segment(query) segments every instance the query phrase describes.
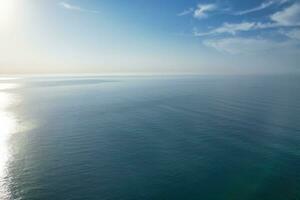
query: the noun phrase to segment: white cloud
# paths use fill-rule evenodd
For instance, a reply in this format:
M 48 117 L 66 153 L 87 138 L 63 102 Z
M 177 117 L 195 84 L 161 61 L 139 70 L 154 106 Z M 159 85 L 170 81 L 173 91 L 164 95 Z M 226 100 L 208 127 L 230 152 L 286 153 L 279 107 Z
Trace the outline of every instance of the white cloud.
M 83 8 L 82 8 L 79 6 L 70 4 L 66 2 L 60 2 L 59 5 L 64 8 L 68 10 L 78 11 L 83 12 L 98 13 L 100 12 L 96 10 L 91 10 Z
M 213 30 L 207 33 L 198 33 L 198 36 L 215 34 L 228 33 L 234 35 L 238 32 L 244 31 L 248 31 L 262 29 L 275 28 L 289 26 L 300 26 L 300 3 L 296 3 L 288 7 L 281 11 L 279 11 L 274 14 L 270 16 L 270 18 L 273 22 L 268 23 L 254 22 L 245 22 L 234 24 L 229 23 L 225 23 L 220 27 Z M 287 1 L 289 0 L 277 0 L 276 2 L 282 3 Z M 269 2 L 273 2 L 275 1 L 271 1 Z
M 178 16 L 182 16 L 190 14 L 194 12 L 194 8 L 190 8 L 186 10 L 185 10 L 182 12 L 178 14 Z
M 299 52 L 300 38 L 300 28 L 296 28 L 296 27 L 300 26 L 300 3 L 294 3 L 277 12 L 269 16 L 270 22 L 249 22 L 245 21 L 240 23 L 233 23 L 225 22 L 219 27 L 214 28 L 207 32 L 200 32 L 194 29 L 194 36 L 209 36 L 213 35 L 226 34 L 235 35 L 240 32 L 245 32 L 250 31 L 267 29 L 276 28 L 276 29 L 281 28 L 288 31 L 280 31 L 280 33 L 289 37 L 283 41 L 277 41 L 271 38 L 255 37 L 250 38 L 236 37 L 230 37 L 219 39 L 208 39 L 203 41 L 204 45 L 211 47 L 219 51 L 228 53 L 232 54 L 251 53 L 268 52 L 276 50 L 281 51 L 281 49 L 285 49 L 290 52 Z M 250 10 L 240 12 L 241 15 L 252 12 L 258 11 L 268 7 L 274 4 L 283 4 L 291 0 L 272 0 L 262 4 L 258 7 Z M 205 9 L 202 9 L 202 14 L 199 14 L 200 18 L 206 17 L 206 13 Z M 287 30 L 293 27 L 293 30 Z
M 205 36 L 219 34 L 227 33 L 232 35 L 236 35 L 239 32 L 255 30 L 261 29 L 274 28 L 278 27 L 278 25 L 273 23 L 269 23 L 253 22 L 245 22 L 239 23 L 233 24 L 235 23 L 228 23 L 226 22 L 221 26 L 208 32 L 200 32 L 194 31 L 194 36 Z
M 217 34 L 228 33 L 234 35 L 238 32 L 243 31 L 248 31 L 254 29 L 256 29 L 256 23 L 252 22 L 242 22 L 244 23 L 233 24 L 229 23 L 225 23 L 220 27 L 208 32 L 204 33 L 194 32 L 194 35 L 197 36 L 201 36 Z
M 269 7 L 274 4 L 274 1 L 267 1 L 269 2 L 264 2 L 260 5 L 257 7 L 250 9 L 241 11 L 234 13 L 237 15 L 243 15 L 258 11 L 262 10 Z
M 198 19 L 202 19 L 208 17 L 208 13 L 217 9 L 217 6 L 214 4 L 198 4 L 196 10 L 195 8 L 193 16 Z
M 289 1 L 290 0 L 269 0 L 264 2 L 258 6 L 253 8 L 241 11 L 239 11 L 233 14 L 238 15 L 243 15 L 258 11 L 265 9 L 275 4 L 283 4 Z
M 296 29 L 286 32 L 282 32 L 282 33 L 291 39 L 298 40 L 300 41 L 300 29 Z
M 273 21 L 279 25 L 286 26 L 300 26 L 300 3 L 296 3 L 288 7 L 281 11 L 277 12 L 270 17 L 272 21 Z
M 277 42 L 260 38 L 234 38 L 230 37 L 232 38 L 227 38 L 215 40 L 208 40 L 204 41 L 204 45 L 211 47 L 219 51 L 232 54 L 251 53 L 258 53 L 264 51 L 287 48 L 291 49 L 290 48 L 296 44 L 290 41 L 282 42 Z

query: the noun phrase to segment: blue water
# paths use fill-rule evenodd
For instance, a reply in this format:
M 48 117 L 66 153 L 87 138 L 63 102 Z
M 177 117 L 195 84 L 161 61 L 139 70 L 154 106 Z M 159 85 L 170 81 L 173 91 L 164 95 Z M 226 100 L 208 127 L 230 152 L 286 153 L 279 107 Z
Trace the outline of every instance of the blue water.
M 147 200 L 160 199 L 247 200 L 300 200 L 300 77 L 295 75 L 276 76 L 167 76 L 163 77 L 79 76 L 54 76 L 0 78 L 0 149 L 1 155 L 6 155 L 0 161 L 0 199 L 37 200 L 99 200 Z

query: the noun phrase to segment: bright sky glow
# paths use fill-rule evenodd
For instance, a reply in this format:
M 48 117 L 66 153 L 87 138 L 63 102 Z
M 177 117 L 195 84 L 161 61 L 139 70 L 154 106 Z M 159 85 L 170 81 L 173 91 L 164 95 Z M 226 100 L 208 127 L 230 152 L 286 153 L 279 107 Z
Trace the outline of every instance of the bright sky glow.
M 8 28 L 11 24 L 14 18 L 15 12 L 15 0 L 0 0 L 0 30 L 4 31 L 3 30 L 3 29 Z

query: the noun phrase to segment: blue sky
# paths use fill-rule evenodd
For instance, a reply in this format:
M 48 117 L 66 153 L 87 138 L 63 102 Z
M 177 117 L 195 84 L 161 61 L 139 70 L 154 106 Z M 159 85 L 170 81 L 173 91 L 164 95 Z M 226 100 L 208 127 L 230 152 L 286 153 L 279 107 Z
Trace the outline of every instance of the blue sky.
M 300 7 L 300 1 L 294 0 L 219 0 L 215 1 L 193 0 L 153 0 L 149 1 L 135 0 L 43 0 L 1 0 L 2 12 L 0 16 L 0 73 L 172 73 L 227 74 L 300 73 Z

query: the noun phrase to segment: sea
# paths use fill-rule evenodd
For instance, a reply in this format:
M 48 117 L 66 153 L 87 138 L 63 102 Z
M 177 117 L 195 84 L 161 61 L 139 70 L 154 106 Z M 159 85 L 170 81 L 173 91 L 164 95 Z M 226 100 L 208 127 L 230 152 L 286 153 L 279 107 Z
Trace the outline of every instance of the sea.
M 0 76 L 0 200 L 7 200 L 300 200 L 300 76 L 295 74 L 283 75 L 151 75 L 138 76 L 96 75 L 52 75 Z

